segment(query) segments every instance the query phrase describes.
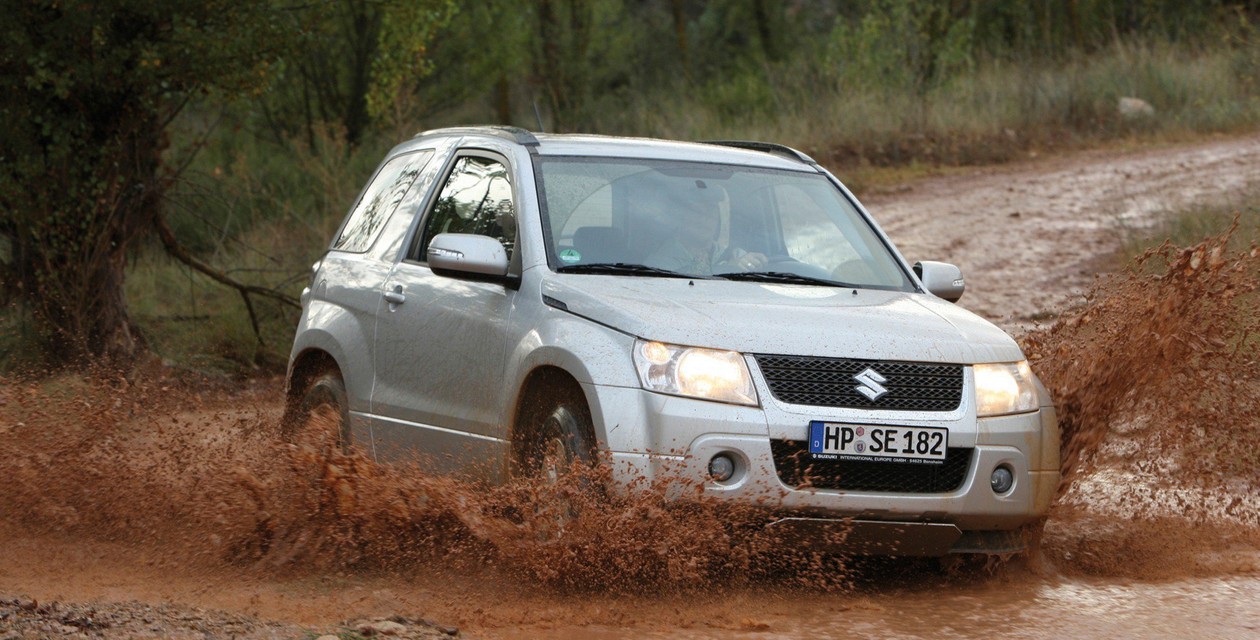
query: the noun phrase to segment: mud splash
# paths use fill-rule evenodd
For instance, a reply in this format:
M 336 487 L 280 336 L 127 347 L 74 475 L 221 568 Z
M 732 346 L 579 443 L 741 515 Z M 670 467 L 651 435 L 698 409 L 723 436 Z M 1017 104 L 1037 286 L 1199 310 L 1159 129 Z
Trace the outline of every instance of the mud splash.
M 410 572 L 422 568 L 537 584 L 562 592 L 648 593 L 689 592 L 722 585 L 746 585 L 767 578 L 832 590 L 847 586 L 842 562 L 815 554 L 787 552 L 764 528 L 764 512 L 704 498 L 697 487 L 681 483 L 639 487 L 625 496 L 605 495 L 607 464 L 595 469 L 576 467 L 556 484 L 532 479 L 495 488 L 426 474 L 413 465 L 379 465 L 357 450 L 344 452 L 325 436 L 284 443 L 276 430 L 278 401 L 269 392 L 249 391 L 225 401 L 206 402 L 195 384 L 172 380 L 132 383 L 116 376 L 46 378 L 37 382 L 8 381 L 0 402 L 10 454 L 0 460 L 0 475 L 10 482 L 0 522 L 16 529 L 146 546 L 160 564 L 225 564 L 264 576 L 301 572 Z M 334 423 L 329 416 L 312 416 L 305 433 L 330 434 Z
M 636 487 L 627 495 L 610 495 L 600 488 L 610 486 L 608 463 L 595 468 L 576 465 L 554 483 L 541 478 L 518 480 L 499 488 L 426 474 L 414 465 L 376 465 L 358 451 L 344 452 L 328 441 L 319 447 L 290 447 L 285 468 L 237 470 L 237 487 L 246 487 L 253 509 L 231 508 L 234 513 L 255 513 L 256 522 L 231 532 L 233 558 L 251 558 L 276 566 L 335 566 L 405 570 L 437 561 L 459 572 L 478 571 L 489 565 L 512 577 L 565 592 L 648 593 L 681 592 L 753 580 L 784 562 L 767 554 L 777 543 L 761 529 L 766 515 L 750 507 L 725 504 L 703 497 L 698 486 L 680 482 Z M 824 573 L 833 581 L 841 574 L 816 562 L 796 565 L 792 578 L 816 584 Z M 332 419 L 315 415 L 309 426 L 327 434 L 332 431 Z
M 1158 577 L 1230 570 L 1231 556 L 1260 548 L 1260 319 L 1257 289 L 1260 272 L 1260 252 L 1254 244 L 1244 251 L 1228 251 L 1231 231 L 1186 249 L 1165 244 L 1144 254 L 1124 273 L 1103 279 L 1089 294 L 1086 304 L 1064 316 L 1055 327 L 1025 335 L 1025 350 L 1057 402 L 1063 434 L 1063 481 L 1048 529 L 1045 546 L 1063 567 L 1095 574 Z

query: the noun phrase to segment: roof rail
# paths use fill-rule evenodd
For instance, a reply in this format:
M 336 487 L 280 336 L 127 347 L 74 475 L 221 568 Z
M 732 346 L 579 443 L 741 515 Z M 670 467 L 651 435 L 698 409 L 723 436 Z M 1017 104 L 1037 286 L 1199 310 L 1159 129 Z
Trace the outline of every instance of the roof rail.
M 417 133 L 415 137 L 419 137 L 434 134 L 473 134 L 492 135 L 503 138 L 509 139 L 519 144 L 529 146 L 538 146 L 540 142 L 531 131 L 517 127 L 501 125 L 478 125 L 474 126 L 460 126 L 428 130 Z
M 774 143 L 754 141 L 726 140 L 707 140 L 702 143 L 759 151 L 778 155 L 814 166 L 819 165 L 814 159 L 800 151 L 785 145 Z

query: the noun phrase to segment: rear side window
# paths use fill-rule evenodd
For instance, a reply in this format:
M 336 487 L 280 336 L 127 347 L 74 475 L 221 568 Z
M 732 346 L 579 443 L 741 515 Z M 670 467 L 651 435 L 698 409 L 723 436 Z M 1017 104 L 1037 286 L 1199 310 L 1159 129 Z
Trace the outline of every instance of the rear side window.
M 367 250 L 375 240 L 378 233 L 434 153 L 431 149 L 397 156 L 385 163 L 374 178 L 343 226 L 341 232 L 332 245 L 332 249 L 350 252 L 362 252 Z

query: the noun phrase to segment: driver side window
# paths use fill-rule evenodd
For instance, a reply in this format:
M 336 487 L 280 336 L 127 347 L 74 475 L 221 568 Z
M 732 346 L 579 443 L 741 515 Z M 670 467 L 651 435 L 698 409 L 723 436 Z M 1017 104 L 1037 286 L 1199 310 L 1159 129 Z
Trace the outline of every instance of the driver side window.
M 508 257 L 512 257 L 516 239 L 516 219 L 510 172 L 504 162 L 480 156 L 464 156 L 457 159 L 449 177 L 443 187 L 426 222 L 422 242 L 411 258 L 421 261 L 427 261 L 427 247 L 434 237 L 441 233 L 468 233 L 494 237 L 503 245 Z

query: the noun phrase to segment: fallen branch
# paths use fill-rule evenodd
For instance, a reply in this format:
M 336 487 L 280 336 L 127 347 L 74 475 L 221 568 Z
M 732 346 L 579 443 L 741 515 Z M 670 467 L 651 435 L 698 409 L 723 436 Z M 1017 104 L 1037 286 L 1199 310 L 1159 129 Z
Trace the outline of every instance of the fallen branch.
M 251 321 L 251 325 L 260 344 L 262 340 L 259 322 L 250 296 L 255 295 L 272 299 L 295 308 L 301 308 L 300 302 L 295 298 L 276 290 L 240 282 L 192 255 L 183 245 L 179 243 L 164 216 L 158 215 L 156 225 L 158 234 L 168 254 L 177 260 L 217 282 L 236 290 L 241 294 Z

